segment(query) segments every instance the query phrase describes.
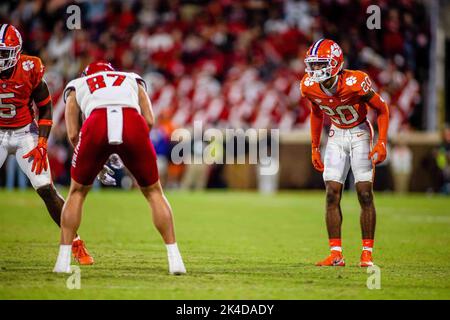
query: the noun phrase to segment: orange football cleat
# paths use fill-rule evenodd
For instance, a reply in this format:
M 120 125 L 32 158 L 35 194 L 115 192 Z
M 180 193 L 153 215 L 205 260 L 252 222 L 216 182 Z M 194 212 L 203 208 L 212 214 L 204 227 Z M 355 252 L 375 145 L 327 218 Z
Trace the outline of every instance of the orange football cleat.
M 361 255 L 360 262 L 360 267 L 369 267 L 374 265 L 372 258 L 372 252 L 367 250 L 363 250 Z
M 332 250 L 330 255 L 324 260 L 316 263 L 316 266 L 345 266 L 345 262 L 342 252 L 338 251 Z
M 81 265 L 92 265 L 94 262 L 94 260 L 87 250 L 84 243 L 85 242 L 80 239 L 76 240 L 74 240 L 72 244 L 72 254 L 75 260 Z

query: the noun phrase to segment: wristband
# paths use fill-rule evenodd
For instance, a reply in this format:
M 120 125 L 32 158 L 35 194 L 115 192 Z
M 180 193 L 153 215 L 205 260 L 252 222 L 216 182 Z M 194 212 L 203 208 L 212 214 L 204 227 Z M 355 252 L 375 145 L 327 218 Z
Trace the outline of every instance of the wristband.
M 53 122 L 51 119 L 39 119 L 38 121 L 38 125 L 41 126 L 52 126 Z
M 45 137 L 39 137 L 38 140 L 38 146 L 42 146 L 46 148 L 47 148 L 47 138 Z

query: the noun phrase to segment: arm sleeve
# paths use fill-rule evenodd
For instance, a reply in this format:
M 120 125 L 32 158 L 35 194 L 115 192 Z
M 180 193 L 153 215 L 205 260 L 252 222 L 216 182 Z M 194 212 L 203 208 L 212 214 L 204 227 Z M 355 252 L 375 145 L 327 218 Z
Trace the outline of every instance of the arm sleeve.
M 371 108 L 375 109 L 377 113 L 378 136 L 378 140 L 382 140 L 387 141 L 387 135 L 389 124 L 389 110 L 388 106 L 384 100 L 379 94 L 373 91 L 373 96 L 367 102 Z
M 315 104 L 311 102 L 311 112 L 310 121 L 311 139 L 311 143 L 313 148 L 317 148 L 320 147 L 320 143 L 323 124 L 323 113 L 318 105 Z
M 50 93 L 47 84 L 43 78 L 37 86 L 36 86 L 31 95 L 32 98 L 38 108 L 42 108 L 47 106 L 48 104 L 52 102 Z M 51 109 L 51 104 L 50 107 Z
M 304 85 L 305 77 L 301 80 L 300 87 L 300 92 L 302 99 L 306 99 L 306 100 L 310 106 L 311 113 L 310 116 L 310 122 L 311 140 L 312 148 L 316 148 L 320 147 L 320 143 L 322 130 L 323 126 L 323 113 L 319 106 L 310 100 L 307 95 L 305 91 L 306 91 Z

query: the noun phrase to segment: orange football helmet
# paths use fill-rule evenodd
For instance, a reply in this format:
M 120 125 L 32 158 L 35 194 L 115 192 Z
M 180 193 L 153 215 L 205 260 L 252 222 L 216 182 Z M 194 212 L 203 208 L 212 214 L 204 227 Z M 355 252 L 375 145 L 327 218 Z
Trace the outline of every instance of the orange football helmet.
M 18 30 L 13 26 L 9 24 L 0 24 L 0 72 L 6 70 L 15 66 L 20 57 L 20 53 L 22 48 L 22 38 Z
M 343 68 L 344 60 L 343 53 L 339 45 L 334 41 L 327 39 L 320 39 L 313 44 L 308 50 L 304 61 L 306 66 L 305 70 L 308 74 L 311 80 L 317 82 L 322 82 L 338 74 Z

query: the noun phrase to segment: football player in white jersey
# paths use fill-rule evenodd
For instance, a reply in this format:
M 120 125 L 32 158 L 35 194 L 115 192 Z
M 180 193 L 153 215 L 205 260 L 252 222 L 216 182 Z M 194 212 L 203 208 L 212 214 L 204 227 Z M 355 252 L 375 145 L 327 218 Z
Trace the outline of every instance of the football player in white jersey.
M 166 244 L 170 274 L 184 274 L 186 270 L 175 239 L 172 210 L 163 192 L 159 179 L 154 148 L 149 138 L 149 133 L 154 121 L 151 103 L 146 92 L 144 80 L 136 74 L 116 71 L 108 62 L 97 62 L 89 64 L 81 77 L 70 82 L 66 87 L 64 94 L 66 105 L 66 123 L 69 140 L 75 149 L 72 160 L 70 190 L 61 216 L 61 237 L 60 248 L 54 272 L 70 273 L 70 259 L 71 241 L 81 222 L 82 206 L 96 176 L 112 153 L 117 154 L 136 179 L 151 208 L 154 223 Z M 81 114 L 86 120 L 80 125 Z

